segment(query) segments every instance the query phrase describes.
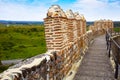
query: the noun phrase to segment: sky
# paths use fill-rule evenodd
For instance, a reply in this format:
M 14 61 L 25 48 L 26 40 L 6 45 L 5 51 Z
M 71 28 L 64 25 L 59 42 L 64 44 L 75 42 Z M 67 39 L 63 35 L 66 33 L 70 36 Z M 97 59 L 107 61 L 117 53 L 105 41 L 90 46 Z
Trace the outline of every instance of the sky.
M 48 10 L 51 5 L 56 5 L 56 4 L 60 6 L 63 10 L 64 12 L 69 9 L 70 9 L 74 12 L 79 12 L 79 14 L 83 14 L 87 21 L 92 21 L 102 19 L 109 19 L 115 21 L 120 21 L 120 0 L 0 0 L 0 20 L 4 20 L 21 21 L 43 21 L 43 20 L 46 16 Z

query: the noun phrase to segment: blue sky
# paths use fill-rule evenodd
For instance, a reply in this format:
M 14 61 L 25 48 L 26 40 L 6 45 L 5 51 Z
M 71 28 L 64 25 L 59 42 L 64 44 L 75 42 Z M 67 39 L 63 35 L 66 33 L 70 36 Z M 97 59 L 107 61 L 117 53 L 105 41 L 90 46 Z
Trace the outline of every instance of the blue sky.
M 9 20 L 26 21 L 43 21 L 43 17 L 44 19 L 46 16 L 47 11 L 51 5 L 57 4 L 60 5 L 64 12 L 65 11 L 69 9 L 72 9 L 73 12 L 79 12 L 79 13 L 84 15 L 87 21 L 92 21 L 100 19 L 110 19 L 114 21 L 120 21 L 120 0 L 0 0 L 0 20 Z

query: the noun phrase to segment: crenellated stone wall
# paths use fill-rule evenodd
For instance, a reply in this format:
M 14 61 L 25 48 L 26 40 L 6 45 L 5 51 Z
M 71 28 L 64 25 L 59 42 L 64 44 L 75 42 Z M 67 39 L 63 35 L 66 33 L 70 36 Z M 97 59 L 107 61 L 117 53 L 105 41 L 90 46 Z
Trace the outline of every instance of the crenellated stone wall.
M 105 20 L 105 19 L 104 20 L 97 20 L 94 22 L 94 25 L 91 25 L 89 26 L 89 30 L 92 30 L 92 32 L 94 33 L 94 35 L 98 36 L 98 35 L 105 34 L 106 33 L 106 30 L 111 29 L 113 31 L 113 28 L 115 28 L 113 27 L 113 21 L 112 20 Z M 97 35 L 96 34 L 97 34 Z
M 45 53 L 26 60 L 11 67 L 7 70 L 0 74 L 0 80 L 71 80 L 67 78 L 75 73 L 75 71 L 79 65 L 77 66 L 76 64 L 80 63 L 81 60 L 87 50 L 89 45 L 96 35 L 98 36 L 98 33 L 100 36 L 101 32 L 103 34 L 105 33 L 101 31 L 107 30 L 105 29 L 110 28 L 108 27 L 102 26 L 100 26 L 104 24 L 98 21 L 94 23 L 94 26 L 91 26 L 89 31 L 86 32 L 86 21 L 83 15 L 80 15 L 78 12 L 74 13 L 73 14 L 72 10 L 69 10 L 65 12 L 57 5 L 52 5 L 48 10 L 47 17 L 44 19 L 45 31 L 46 42 L 48 51 Z M 111 28 L 112 26 L 112 20 L 110 24 L 110 27 Z M 72 78 L 70 79 L 72 80 Z
M 79 15 L 79 13 L 75 12 L 77 13 L 73 13 L 72 10 L 69 10 L 65 12 L 60 8 L 61 7 L 57 5 L 53 5 L 53 6 L 49 8 L 47 15 L 48 16 L 44 19 L 45 25 L 45 33 L 46 39 L 47 49 L 50 50 L 60 50 L 64 49 L 64 48 L 69 46 L 72 43 L 70 42 L 75 42 L 81 35 L 86 33 L 86 21 L 83 15 Z

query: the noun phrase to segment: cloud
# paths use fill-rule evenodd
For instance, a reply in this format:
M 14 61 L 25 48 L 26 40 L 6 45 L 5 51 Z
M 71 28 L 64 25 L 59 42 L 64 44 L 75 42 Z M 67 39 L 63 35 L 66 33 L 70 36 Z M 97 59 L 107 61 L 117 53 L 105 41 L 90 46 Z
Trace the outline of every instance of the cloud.
M 73 5 L 73 9 L 72 7 L 73 11 L 75 9 L 81 13 L 84 14 L 87 20 L 91 20 L 104 19 L 104 18 L 107 19 L 118 20 L 119 16 L 120 17 L 119 13 L 120 13 L 119 9 L 120 11 L 120 1 L 118 0 L 77 0 Z
M 119 0 L 96 0 L 99 1 L 106 3 L 109 3 L 120 2 Z
M 118 0 L 72 0 L 68 1 L 66 0 L 63 4 L 63 1 L 61 0 L 0 0 L 0 20 L 29 20 L 33 21 L 31 20 L 38 21 L 43 21 L 43 18 L 47 17 L 46 16 L 47 11 L 50 6 L 54 4 L 58 4 L 61 5 L 61 9 L 62 7 L 64 11 L 68 9 L 69 8 L 73 10 L 73 12 L 79 11 L 78 12 L 85 15 L 87 21 L 88 20 L 95 20 L 99 19 L 104 18 L 115 20 L 119 20 L 120 14 L 119 16 L 120 10 L 120 1 Z
M 120 1 L 118 0 L 77 0 L 77 2 L 75 4 L 76 6 L 85 8 L 86 10 L 86 8 L 89 9 L 104 8 L 109 7 L 113 6 L 111 7 L 120 7 Z
M 100 8 L 105 6 L 105 3 L 97 0 L 76 0 L 78 1 L 74 3 L 74 7 L 79 7 L 83 9 L 93 9 Z
M 110 3 L 110 5 L 111 7 L 120 8 L 120 1 L 118 1 Z
M 9 2 L 10 0 L 3 0 L 5 1 L 0 0 L 0 20 L 18 20 L 33 21 L 43 21 L 43 17 L 44 18 L 46 17 L 47 9 L 48 11 L 48 6 L 45 5 L 49 3 L 50 2 L 42 3 L 38 3 L 38 0 L 34 0 L 30 5 L 28 2 L 26 4 L 25 2 L 29 0 L 11 0 L 13 2 Z M 20 3 L 18 3 L 19 1 L 24 1 Z M 15 2 L 13 1 L 17 1 L 17 4 L 16 2 Z M 53 0 L 56 1 L 58 0 Z M 29 5 L 27 5 L 28 3 Z
M 57 2 L 59 0 L 50 0 L 53 2 Z

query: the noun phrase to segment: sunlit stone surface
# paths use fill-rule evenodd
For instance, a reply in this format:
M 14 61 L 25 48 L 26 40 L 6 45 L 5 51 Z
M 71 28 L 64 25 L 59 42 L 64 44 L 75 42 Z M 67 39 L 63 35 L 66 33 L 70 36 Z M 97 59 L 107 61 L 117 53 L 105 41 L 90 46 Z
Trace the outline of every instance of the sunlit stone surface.
M 70 9 L 66 11 L 66 15 L 68 19 L 75 19 L 75 16 L 71 9 Z
M 65 13 L 64 12 L 60 7 L 59 5 L 52 5 L 48 10 L 47 17 L 66 17 Z

